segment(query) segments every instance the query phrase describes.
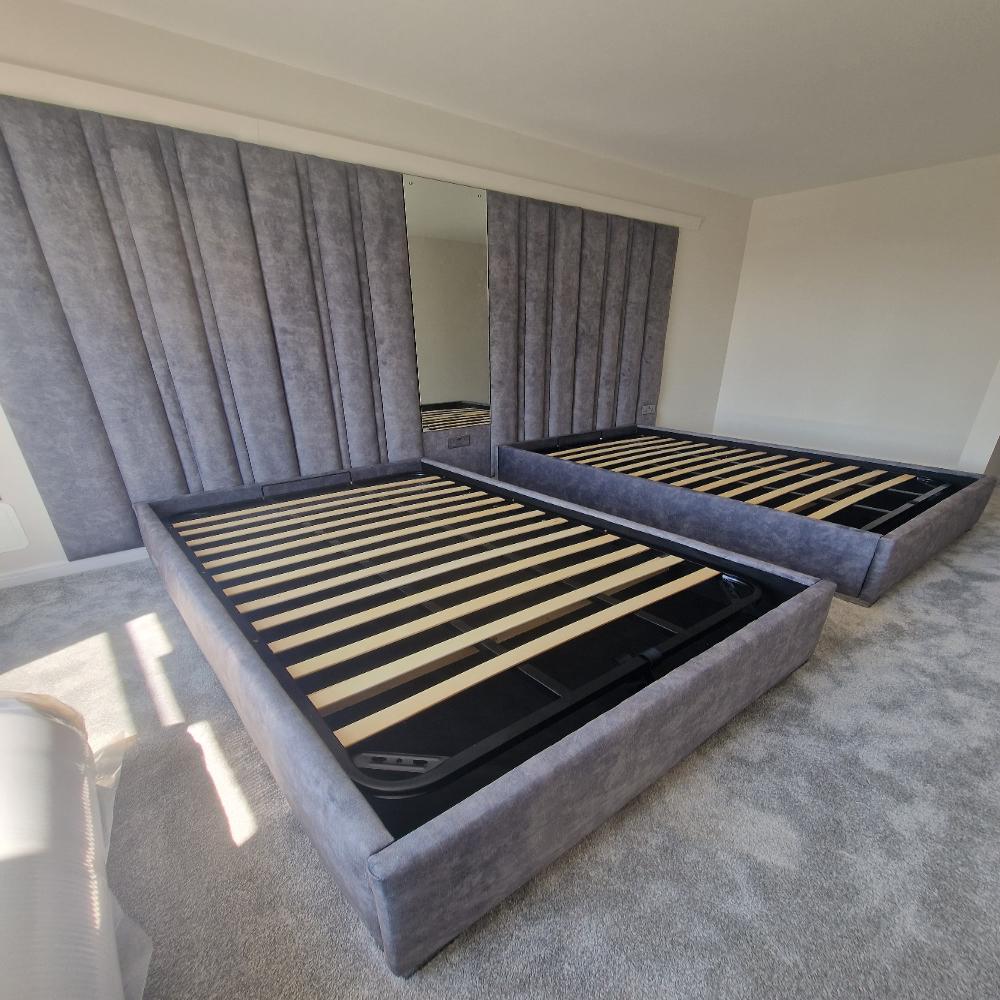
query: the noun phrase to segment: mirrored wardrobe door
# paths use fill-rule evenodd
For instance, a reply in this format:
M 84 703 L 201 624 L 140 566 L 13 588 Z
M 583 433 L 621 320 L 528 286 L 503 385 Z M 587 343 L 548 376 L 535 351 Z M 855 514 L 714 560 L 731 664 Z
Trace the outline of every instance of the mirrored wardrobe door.
M 403 178 L 424 450 L 426 456 L 478 472 L 489 473 L 490 382 L 486 194 L 480 189 L 408 175 Z

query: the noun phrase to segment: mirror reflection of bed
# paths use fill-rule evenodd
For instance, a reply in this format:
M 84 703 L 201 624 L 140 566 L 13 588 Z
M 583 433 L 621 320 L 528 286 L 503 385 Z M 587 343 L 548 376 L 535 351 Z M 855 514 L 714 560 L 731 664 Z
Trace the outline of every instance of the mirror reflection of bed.
M 486 195 L 483 190 L 412 176 L 404 177 L 404 190 L 422 425 L 425 455 L 477 472 L 489 473 L 490 399 Z

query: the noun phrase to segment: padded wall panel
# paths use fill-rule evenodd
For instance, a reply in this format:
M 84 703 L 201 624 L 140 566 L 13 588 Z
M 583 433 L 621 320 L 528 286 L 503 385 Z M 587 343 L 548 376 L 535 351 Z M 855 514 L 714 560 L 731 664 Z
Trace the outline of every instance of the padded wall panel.
M 73 559 L 140 545 L 124 484 L 29 216 L 4 143 L 0 137 L 0 207 L 4 236 L 0 243 L 0 377 L 3 406 L 68 558 Z M 52 432 L 55 414 L 60 428 Z
M 124 193 L 116 183 L 115 168 L 104 124 L 96 114 L 81 115 L 81 123 L 130 293 L 150 364 L 156 380 L 184 474 L 190 488 L 197 488 L 202 481 L 178 394 L 169 373 L 169 361 L 163 346 L 151 299 L 151 292 L 147 290 L 139 253 L 129 222 L 123 199 Z M 146 228 L 158 232 L 155 226 Z
M 145 500 L 187 491 L 187 484 L 139 326 L 78 113 L 67 109 L 3 100 L 2 125 L 11 160 L 66 319 L 130 497 Z M 34 367 L 28 357 L 22 360 L 24 378 L 31 378 Z
M 644 409 L 658 400 L 677 235 L 675 228 L 490 192 L 488 196 L 492 445 L 635 423 Z
M 266 299 L 237 145 L 235 141 L 179 131 L 174 138 L 198 241 L 255 481 L 286 479 L 298 476 L 298 465 L 280 366 Z
M 404 201 L 400 175 L 386 171 L 358 166 L 357 174 L 375 345 L 377 382 L 381 394 L 385 441 L 385 459 L 389 462 L 404 460 L 422 452 L 421 422 L 412 420 L 412 414 L 419 410 L 412 300 L 408 277 L 409 264 Z M 406 283 L 399 280 L 399 275 L 407 275 Z
M 0 97 L 0 218 L 5 236 L 0 308 L 5 354 L 0 396 L 66 551 L 73 558 L 126 548 L 139 542 L 130 504 L 192 492 L 235 488 L 420 456 L 421 439 L 401 176 L 109 116 Z
M 369 344 L 365 305 L 367 297 L 359 257 L 358 236 L 353 218 L 360 208 L 352 199 L 350 167 L 310 156 L 308 167 L 321 258 L 333 339 L 340 376 L 349 456 L 352 464 L 376 464 L 384 458 L 384 443 L 380 434 L 380 425 L 374 418 L 376 408 L 381 411 L 381 401 L 376 395 L 372 377 L 373 360 Z
M 295 159 L 292 153 L 242 144 L 240 151 L 256 240 L 292 426 L 296 452 L 302 475 L 314 475 L 343 466 L 337 423 L 335 419 L 323 331 L 320 322 Z

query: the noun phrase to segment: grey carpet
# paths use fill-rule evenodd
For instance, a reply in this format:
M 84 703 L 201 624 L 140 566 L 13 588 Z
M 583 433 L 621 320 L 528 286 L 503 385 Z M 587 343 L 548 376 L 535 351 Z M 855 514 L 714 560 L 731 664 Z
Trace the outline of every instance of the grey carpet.
M 816 656 L 614 819 L 473 927 L 406 983 L 388 975 L 366 933 L 329 880 L 147 562 L 0 592 L 0 687 L 51 692 L 84 712 L 96 746 L 127 730 L 139 735 L 127 757 L 116 812 L 109 877 L 117 895 L 155 942 L 147 994 L 150 998 L 489 997 L 880 997 L 976 998 L 1000 995 L 1000 633 L 1000 494 L 979 527 L 870 610 L 837 600 Z M 204 757 L 212 733 L 244 797 L 256 829 L 237 808 L 228 821 Z

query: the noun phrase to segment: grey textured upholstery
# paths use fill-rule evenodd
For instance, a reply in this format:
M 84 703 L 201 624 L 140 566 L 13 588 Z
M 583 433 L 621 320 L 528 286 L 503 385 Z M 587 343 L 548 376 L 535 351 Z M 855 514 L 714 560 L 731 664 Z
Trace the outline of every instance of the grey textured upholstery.
M 418 457 L 422 450 L 401 175 L 143 123 L 9 98 L 0 98 L 0 217 L 5 237 L 0 255 L 0 397 L 68 557 L 77 558 L 134 546 L 139 540 L 130 503 L 281 480 Z
M 142 503 L 135 508 L 145 544 L 167 590 L 240 715 L 261 754 L 330 871 L 378 942 L 381 931 L 368 882 L 367 857 L 393 841 L 358 789 L 336 763 L 325 744 L 286 693 L 149 506 Z
M 804 589 L 747 626 L 398 840 L 391 837 L 148 505 L 137 506 L 146 545 L 171 595 L 321 856 L 383 949 L 391 970 L 406 976 L 490 908 L 615 812 L 753 700 L 807 660 L 818 638 L 833 594 L 833 585 L 753 560 L 735 560 L 803 585 Z M 644 532 L 680 546 L 688 555 L 734 559 L 731 553 L 642 526 Z M 354 481 L 389 472 L 414 471 L 418 464 L 403 462 L 351 473 Z M 173 511 L 203 505 L 208 498 L 188 496 L 157 507 Z M 562 502 L 557 505 L 569 515 L 594 513 Z M 607 517 L 608 527 L 639 528 L 637 524 Z M 448 473 L 448 466 L 427 462 L 426 471 Z M 496 481 L 480 475 L 465 476 L 488 487 Z M 531 491 L 515 491 L 525 500 L 537 499 Z
M 464 470 L 488 476 L 491 470 L 490 424 L 479 424 L 441 430 L 427 430 L 423 431 L 424 454 L 427 459 L 459 467 Z M 450 447 L 449 442 L 456 439 L 468 439 L 469 444 L 457 447 Z
M 885 535 L 822 521 L 665 484 L 638 477 L 563 460 L 532 449 L 555 445 L 555 440 L 545 439 L 520 447 L 502 447 L 498 454 L 498 475 L 501 480 L 599 510 L 791 568 L 818 578 L 833 580 L 842 594 L 869 603 L 972 526 L 981 514 L 995 484 L 989 477 L 977 479 L 959 492 Z M 700 434 L 698 440 L 772 445 Z M 817 456 L 850 459 L 858 457 L 814 451 Z M 947 470 L 907 467 L 920 471 L 955 476 Z M 571 441 L 560 438 L 560 443 L 569 448 Z M 886 469 L 897 468 L 890 463 L 879 463 Z
M 978 521 L 997 484 L 993 477 L 982 477 L 914 519 L 887 533 L 880 540 L 859 597 L 862 603 L 871 604 L 891 587 L 954 541 Z
M 369 864 L 387 963 L 397 973 L 407 975 L 456 935 L 623 806 L 753 701 L 806 661 L 816 644 L 833 595 L 833 584 L 818 583 L 633 696 L 372 857 Z
M 678 229 L 492 192 L 488 193 L 492 444 L 497 445 L 545 436 L 634 424 L 644 411 L 652 413 L 658 400 Z

